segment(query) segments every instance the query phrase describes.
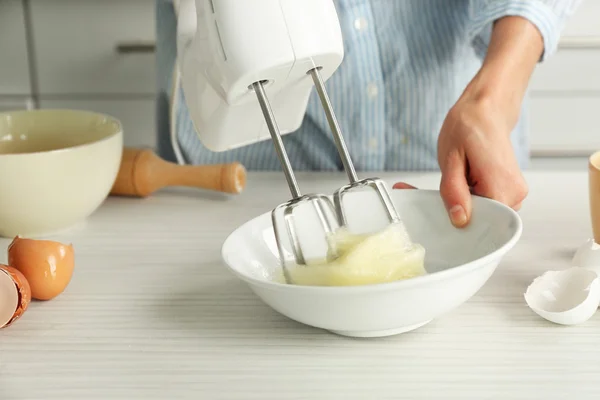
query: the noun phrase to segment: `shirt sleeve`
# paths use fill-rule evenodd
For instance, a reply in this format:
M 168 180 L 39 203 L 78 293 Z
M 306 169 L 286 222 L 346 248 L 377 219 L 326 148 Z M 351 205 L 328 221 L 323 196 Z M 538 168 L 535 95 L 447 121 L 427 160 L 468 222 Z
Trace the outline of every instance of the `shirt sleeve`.
M 507 16 L 519 16 L 528 20 L 536 26 L 543 37 L 544 49 L 540 63 L 555 53 L 561 34 L 566 22 L 573 14 L 583 0 L 469 0 L 469 22 L 468 33 L 478 55 L 484 58 L 491 38 L 492 27 L 495 20 Z

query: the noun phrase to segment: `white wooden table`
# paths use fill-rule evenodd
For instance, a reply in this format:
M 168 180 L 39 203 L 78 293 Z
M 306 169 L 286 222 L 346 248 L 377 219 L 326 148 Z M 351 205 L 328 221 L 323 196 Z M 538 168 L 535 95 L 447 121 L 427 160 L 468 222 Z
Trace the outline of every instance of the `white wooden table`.
M 382 339 L 357 340 L 337 336 L 292 322 L 261 303 L 246 286 L 227 271 L 220 262 L 220 246 L 227 234 L 240 224 L 290 197 L 282 174 L 251 174 L 247 191 L 235 198 L 180 189 L 161 192 L 146 200 L 111 198 L 81 227 L 55 239 L 74 242 L 77 263 L 71 284 L 63 294 L 50 302 L 34 302 L 20 321 L 0 332 L 0 399 L 45 399 L 49 400 L 120 399 L 362 399 L 591 399 L 600 397 L 600 313 L 582 326 L 562 327 L 550 324 L 529 311 L 522 295 L 533 278 L 547 269 L 567 267 L 574 250 L 590 236 L 586 164 L 572 171 L 528 172 L 531 193 L 521 212 L 525 224 L 522 239 L 479 293 L 460 308 L 414 332 Z M 301 190 L 327 192 L 344 183 L 344 175 L 300 174 Z M 424 188 L 436 188 L 440 179 L 437 174 L 388 174 L 381 176 L 391 183 L 402 177 Z M 7 260 L 3 249 L 0 262 Z M 1 240 L 4 249 L 10 240 Z

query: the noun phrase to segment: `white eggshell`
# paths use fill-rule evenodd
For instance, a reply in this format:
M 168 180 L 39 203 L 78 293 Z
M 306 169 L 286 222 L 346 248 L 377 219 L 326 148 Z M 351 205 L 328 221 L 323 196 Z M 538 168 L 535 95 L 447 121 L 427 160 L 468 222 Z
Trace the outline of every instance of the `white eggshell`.
M 562 271 L 549 271 L 536 278 L 528 288 L 524 296 L 529 307 L 541 317 L 558 324 L 567 325 L 573 325 L 583 323 L 593 316 L 600 304 L 600 280 L 594 271 L 579 267 L 572 267 Z
M 596 243 L 593 239 L 588 239 L 576 252 L 572 260 L 572 265 L 589 269 L 595 271 L 600 277 L 600 245 Z

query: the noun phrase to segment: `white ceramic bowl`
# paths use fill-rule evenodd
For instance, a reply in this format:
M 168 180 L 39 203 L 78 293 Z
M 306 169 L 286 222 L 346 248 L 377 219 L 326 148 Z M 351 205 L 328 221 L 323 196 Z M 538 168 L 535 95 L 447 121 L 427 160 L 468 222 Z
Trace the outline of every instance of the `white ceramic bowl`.
M 119 121 L 109 116 L 91 112 L 71 110 L 32 110 L 0 113 L 0 236 L 11 237 L 18 235 L 29 236 L 45 235 L 66 229 L 83 221 L 99 207 L 108 195 L 119 170 L 123 148 L 123 138 L 122 127 Z
M 517 213 L 501 203 L 481 197 L 474 197 L 472 221 L 467 228 L 457 229 L 451 225 L 438 191 L 424 190 L 397 190 L 392 192 L 392 197 L 414 242 L 422 244 L 426 250 L 425 266 L 429 274 L 411 279 L 375 285 L 335 287 L 299 286 L 272 281 L 270 277 L 278 275 L 278 256 L 269 212 L 247 222 L 228 236 L 222 248 L 222 257 L 230 270 L 249 285 L 255 294 L 276 311 L 301 323 L 347 336 L 360 337 L 387 336 L 413 330 L 454 309 L 472 297 L 488 280 L 505 254 L 516 244 L 522 234 L 522 222 Z

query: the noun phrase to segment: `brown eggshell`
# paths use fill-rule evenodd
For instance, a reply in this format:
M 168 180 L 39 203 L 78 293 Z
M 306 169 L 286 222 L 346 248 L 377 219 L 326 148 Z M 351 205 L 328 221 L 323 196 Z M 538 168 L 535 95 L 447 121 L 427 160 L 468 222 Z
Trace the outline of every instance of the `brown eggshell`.
M 0 274 L 6 274 L 13 281 L 15 288 L 15 296 L 17 296 L 15 309 L 11 317 L 6 321 L 0 321 L 0 328 L 8 327 L 10 325 L 20 318 L 27 309 L 31 300 L 31 289 L 27 280 L 23 274 L 16 269 L 7 265 L 0 264 Z M 4 310 L 0 310 L 0 314 L 3 314 Z M 10 296 L 9 292 L 6 296 Z M 9 314 L 12 311 L 8 310 Z
M 54 241 L 22 238 L 17 235 L 8 248 L 8 264 L 22 273 L 30 284 L 32 298 L 39 300 L 50 300 L 63 292 L 70 282 L 74 268 L 74 251 L 73 246 Z

